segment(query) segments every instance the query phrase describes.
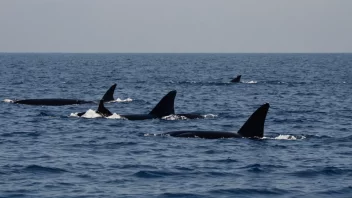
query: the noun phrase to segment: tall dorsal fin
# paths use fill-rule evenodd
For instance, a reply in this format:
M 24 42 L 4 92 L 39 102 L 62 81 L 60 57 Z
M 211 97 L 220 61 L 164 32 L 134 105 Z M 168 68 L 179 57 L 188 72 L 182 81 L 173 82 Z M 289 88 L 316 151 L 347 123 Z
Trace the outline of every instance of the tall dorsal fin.
M 97 111 L 95 112 L 105 117 L 108 117 L 112 115 L 112 114 L 109 110 L 105 108 L 104 103 L 104 101 L 102 100 L 100 100 L 99 106 Z
M 231 82 L 240 82 L 241 76 L 242 75 L 238 75 L 237 77 L 231 80 Z
M 160 100 L 160 101 L 153 109 L 149 114 L 156 115 L 156 116 L 162 118 L 160 117 L 167 116 L 173 114 L 175 114 L 174 109 L 174 102 L 176 94 L 177 93 L 176 90 L 172 90 L 174 91 L 171 91 Z
M 238 134 L 239 134 L 244 137 L 250 137 L 248 138 L 258 137 L 260 138 L 264 136 L 264 125 L 266 117 L 268 111 L 270 106 L 269 103 L 265 103 L 254 112 L 248 119 L 238 132 Z
M 115 84 L 111 86 L 107 91 L 102 98 L 102 99 L 104 102 L 113 101 L 114 99 L 114 97 L 113 97 L 116 86 L 116 84 Z

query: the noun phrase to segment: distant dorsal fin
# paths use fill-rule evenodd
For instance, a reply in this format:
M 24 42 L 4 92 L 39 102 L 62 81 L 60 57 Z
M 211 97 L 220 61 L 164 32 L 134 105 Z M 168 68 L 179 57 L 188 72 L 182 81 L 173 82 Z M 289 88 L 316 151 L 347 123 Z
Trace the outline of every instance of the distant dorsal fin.
M 266 117 L 268 111 L 270 106 L 269 103 L 265 103 L 254 112 L 248 119 L 238 132 L 241 136 L 250 138 L 257 137 L 262 138 L 264 135 L 264 125 Z
M 102 98 L 102 99 L 104 102 L 113 101 L 114 99 L 114 97 L 113 97 L 116 86 L 116 84 L 115 84 L 111 86 L 107 91 Z
M 112 114 L 109 110 L 105 108 L 104 103 L 104 101 L 102 100 L 100 100 L 99 106 L 97 111 L 95 112 L 105 117 L 108 117 L 112 115 Z
M 177 93 L 176 90 L 172 90 L 174 91 L 171 91 L 160 100 L 160 101 L 149 114 L 155 115 L 161 118 L 161 117 L 166 116 L 173 114 L 175 114 L 174 109 L 174 102 L 176 94 Z
M 238 75 L 237 77 L 231 80 L 231 82 L 240 82 L 241 76 L 242 75 Z

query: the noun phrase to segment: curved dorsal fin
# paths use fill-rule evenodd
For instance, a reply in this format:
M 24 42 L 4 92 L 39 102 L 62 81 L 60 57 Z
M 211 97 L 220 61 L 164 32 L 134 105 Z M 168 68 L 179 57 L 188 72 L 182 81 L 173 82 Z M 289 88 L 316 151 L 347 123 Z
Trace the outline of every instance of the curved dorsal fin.
M 112 115 L 112 114 L 109 110 L 105 108 L 104 103 L 104 101 L 102 100 L 100 100 L 99 106 L 97 111 L 95 112 L 105 117 L 108 117 Z
M 242 75 L 238 75 L 237 77 L 231 80 L 231 82 L 240 82 L 241 76 Z
M 149 114 L 151 114 L 161 118 L 161 117 L 173 114 L 175 114 L 174 107 L 174 102 L 176 94 L 177 93 L 176 90 L 172 90 L 174 91 L 171 91 L 160 100 L 160 101 L 153 109 Z
M 116 86 L 116 84 L 115 84 L 111 86 L 104 95 L 101 100 L 105 101 L 103 102 L 113 101 L 114 99 L 114 97 L 113 97 Z
M 269 103 L 265 103 L 254 112 L 248 119 L 238 132 L 241 136 L 250 138 L 257 137 L 262 138 L 264 135 L 264 125 L 267 113 L 270 106 Z

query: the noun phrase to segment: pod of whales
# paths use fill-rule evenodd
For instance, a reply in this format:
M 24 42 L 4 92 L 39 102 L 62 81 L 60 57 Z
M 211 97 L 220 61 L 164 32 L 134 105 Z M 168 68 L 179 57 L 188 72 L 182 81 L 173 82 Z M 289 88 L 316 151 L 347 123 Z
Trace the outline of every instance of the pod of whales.
M 203 118 L 203 116 L 199 114 L 188 114 L 184 113 L 180 114 L 175 114 L 174 106 L 174 102 L 176 95 L 176 90 L 173 90 L 166 94 L 152 110 L 152 111 L 147 114 L 120 114 L 121 117 L 130 120 L 135 120 L 156 119 L 160 119 L 163 117 L 171 115 L 182 116 L 189 119 L 202 118 Z M 104 106 L 104 102 L 102 99 L 99 104 L 98 108 L 96 112 L 97 113 L 104 117 L 108 117 L 112 115 L 114 115 Z M 81 116 L 85 114 L 85 112 L 81 112 L 76 115 Z
M 198 138 L 212 139 L 227 138 L 243 138 L 241 137 L 250 138 L 262 138 L 264 135 L 264 125 L 266 117 L 268 111 L 270 106 L 269 103 L 265 103 L 256 110 L 248 119 L 244 124 L 238 131 L 237 133 L 232 132 L 218 131 L 193 131 L 189 130 L 177 131 L 172 131 L 163 133 L 160 135 L 167 135 L 175 137 Z
M 14 103 L 19 104 L 33 105 L 50 106 L 56 106 L 69 105 L 78 104 L 93 103 L 93 101 L 87 101 L 75 99 L 67 99 L 53 98 L 49 98 L 47 99 L 30 99 L 20 100 L 14 101 Z M 105 102 L 113 101 L 114 99 L 114 97 L 113 97 L 116 86 L 116 84 L 115 84 L 111 86 L 104 95 L 102 99 Z
M 237 132 L 238 133 L 223 131 L 194 131 L 190 130 L 172 131 L 159 134 L 162 135 L 166 135 L 174 137 L 199 138 L 211 139 L 226 138 L 262 138 L 264 135 L 264 123 L 270 106 L 269 103 L 265 103 L 254 112 Z M 181 116 L 190 119 L 199 118 L 203 118 L 203 116 L 199 114 L 186 114 L 188 113 L 175 114 L 174 103 L 177 92 L 174 90 L 166 94 L 148 114 L 121 114 L 120 117 L 130 120 L 160 119 L 166 116 L 174 115 L 177 116 Z M 49 98 L 47 99 L 30 99 L 13 101 L 14 103 L 32 105 L 43 105 L 54 106 L 78 104 L 93 103 L 93 101 L 88 101 L 72 99 L 65 99 Z M 114 101 L 114 97 L 113 97 L 116 86 L 114 83 L 106 92 L 100 101 L 96 113 L 97 113 L 104 117 L 108 117 L 114 115 L 104 106 L 104 102 Z M 240 82 L 241 75 L 239 75 L 230 82 Z M 82 116 L 87 112 L 76 113 L 78 116 Z
M 126 119 L 133 120 L 141 120 L 159 118 L 172 114 L 174 114 L 174 100 L 176 95 L 176 91 L 170 91 L 169 93 L 165 95 L 153 109 L 152 111 L 147 114 L 133 114 L 119 115 L 122 117 Z M 113 115 L 104 105 L 104 101 L 100 100 L 98 108 L 96 112 L 97 113 L 104 117 L 108 117 L 112 115 Z M 85 114 L 85 112 L 81 112 L 76 115 L 81 116 Z

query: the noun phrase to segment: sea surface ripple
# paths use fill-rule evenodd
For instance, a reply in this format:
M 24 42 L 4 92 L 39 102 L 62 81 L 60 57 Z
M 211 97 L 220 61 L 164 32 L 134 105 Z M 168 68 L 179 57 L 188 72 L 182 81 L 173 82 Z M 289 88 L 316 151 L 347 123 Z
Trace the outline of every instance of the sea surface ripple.
M 0 108 L 0 197 L 157 197 L 161 198 L 190 197 L 214 198 L 229 197 L 352 197 L 352 104 L 352 54 L 72 54 L 0 53 Z M 75 117 L 71 114 L 97 109 L 97 104 L 88 104 L 65 106 L 32 106 L 10 103 L 15 100 L 34 98 L 67 98 L 98 101 L 113 83 L 117 83 L 115 94 L 116 102 L 105 104 L 110 111 L 117 114 L 147 114 L 168 91 L 177 90 L 175 113 L 200 113 L 207 118 L 193 120 L 176 118 L 133 121 L 123 119 L 87 118 Z M 197 130 L 220 130 L 236 132 L 255 109 L 265 102 L 269 102 L 271 106 L 265 123 L 265 137 L 259 140 L 245 139 L 222 139 L 178 138 L 156 135 L 163 132 L 188 129 Z M 242 75 L 241 83 L 229 84 L 230 79 L 238 75 Z

